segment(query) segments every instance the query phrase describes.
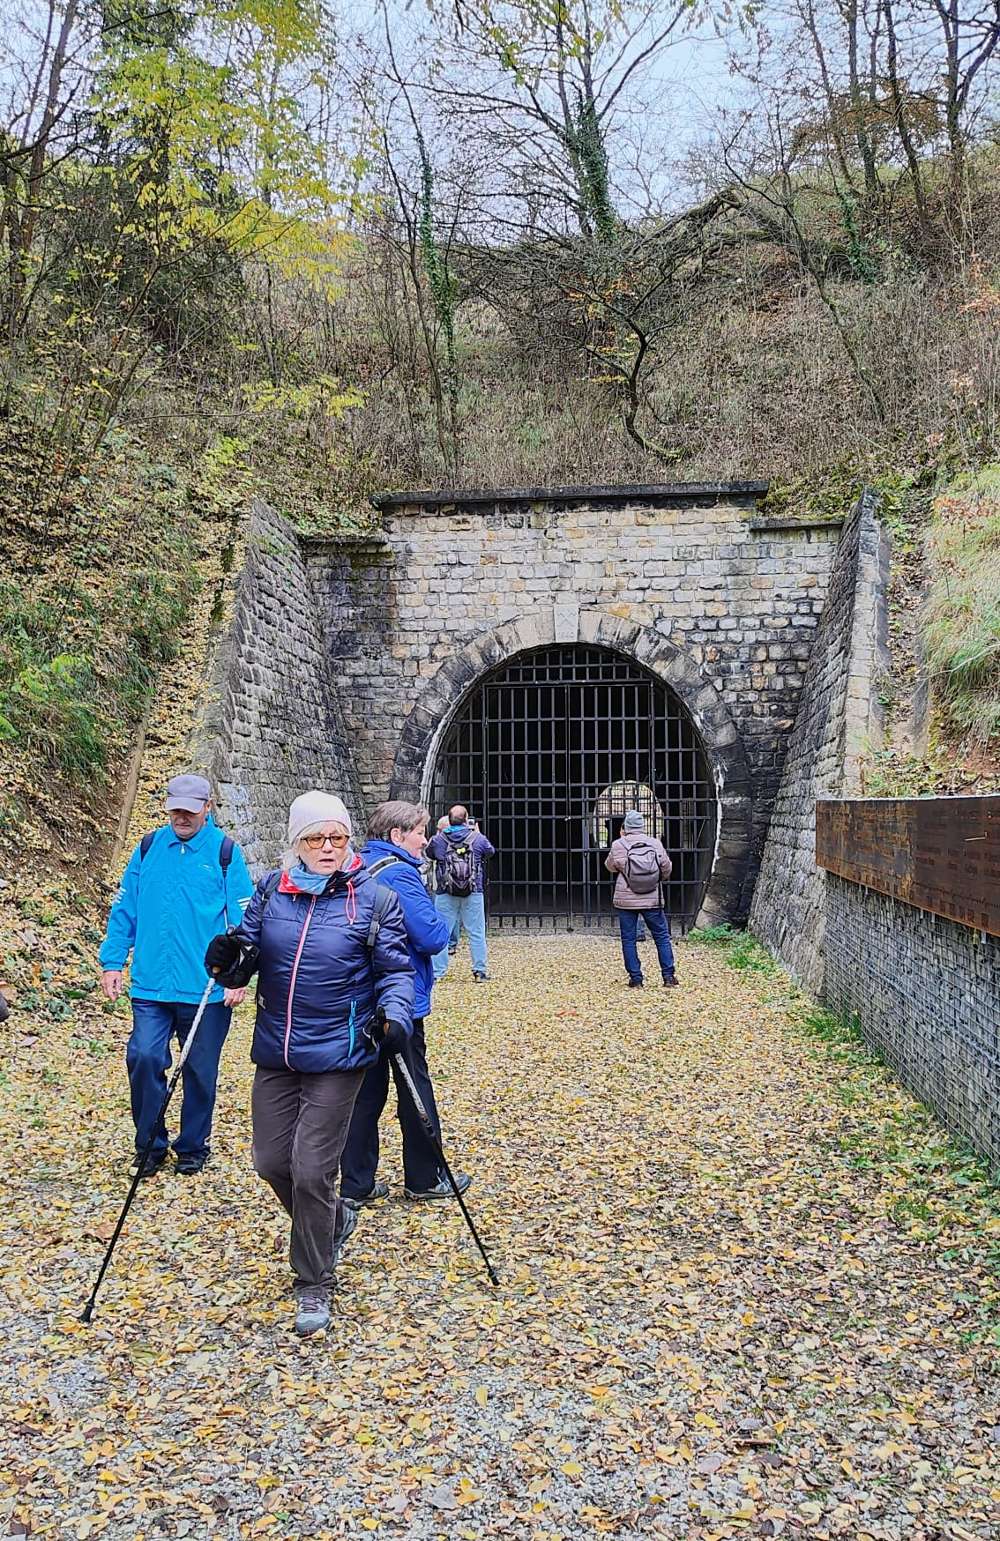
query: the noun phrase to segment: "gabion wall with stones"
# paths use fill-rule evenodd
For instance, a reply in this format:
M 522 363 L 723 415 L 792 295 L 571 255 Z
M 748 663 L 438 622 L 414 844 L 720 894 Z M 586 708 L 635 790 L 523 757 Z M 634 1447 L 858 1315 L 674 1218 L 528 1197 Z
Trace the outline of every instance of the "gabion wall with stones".
M 339 708 L 340 694 L 318 617 L 298 537 L 291 524 L 261 503 L 252 511 L 244 566 L 237 583 L 231 622 L 218 642 L 192 751 L 192 762 L 202 765 L 215 785 L 222 825 L 239 840 L 255 876 L 277 861 L 283 848 L 289 803 L 311 787 L 339 793 L 358 822 L 363 814 L 348 737 Z
M 414 493 L 382 499 L 383 537 L 306 542 L 306 559 L 366 801 L 426 793 L 435 746 L 455 706 L 483 674 L 516 651 L 550 642 L 597 642 L 626 652 L 663 678 L 691 710 L 715 773 L 723 815 L 711 920 L 745 915 L 837 547 L 839 525 L 803 526 L 758 517 L 761 483 L 453 496 L 451 501 Z
M 849 794 L 857 789 L 857 761 L 867 745 L 878 745 L 882 726 L 876 682 L 886 663 L 888 548 L 876 515 L 875 496 L 866 492 L 845 525 L 831 579 L 825 612 L 816 638 L 774 808 L 750 915 L 750 927 L 799 981 L 815 994 L 822 993 L 828 916 L 825 901 L 826 875 L 815 862 L 815 807 L 817 796 Z
M 828 873 L 825 886 L 827 948 L 824 999 L 833 1012 L 855 1015 L 864 1038 L 881 1053 L 905 1085 L 933 1109 L 950 1131 L 968 1140 L 1000 1173 L 1000 940 Z

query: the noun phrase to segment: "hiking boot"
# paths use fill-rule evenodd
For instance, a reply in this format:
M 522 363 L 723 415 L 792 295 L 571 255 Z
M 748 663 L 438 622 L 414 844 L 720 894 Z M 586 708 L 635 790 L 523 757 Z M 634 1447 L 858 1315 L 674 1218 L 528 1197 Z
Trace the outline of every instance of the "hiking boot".
M 678 987 L 678 982 L 675 973 L 671 973 L 663 978 L 663 986 L 667 988 Z
M 296 1288 L 296 1307 L 295 1332 L 301 1336 L 308 1336 L 327 1328 L 330 1322 L 330 1291 L 322 1286 L 303 1286 Z
M 487 982 L 489 978 L 488 974 L 484 971 L 473 971 L 473 978 L 475 982 Z
M 191 1176 L 199 1174 L 203 1170 L 210 1160 L 210 1152 L 206 1151 L 201 1153 L 186 1153 L 178 1155 L 176 1161 L 176 1173 L 183 1176 Z
M 409 1200 L 416 1201 L 427 1201 L 453 1198 L 454 1191 L 446 1176 L 442 1175 L 437 1183 L 431 1188 L 427 1190 L 412 1190 L 404 1188 L 405 1197 Z M 472 1180 L 470 1176 L 462 1172 L 456 1172 L 454 1176 L 457 1189 L 460 1194 L 464 1194 L 470 1186 Z
M 159 1152 L 150 1152 L 142 1172 L 142 1180 L 147 1180 L 157 1175 L 167 1162 L 167 1151 Z M 138 1169 L 142 1153 L 137 1152 L 131 1161 L 131 1168 L 134 1172 Z
M 360 1197 L 349 1196 L 341 1194 L 342 1201 L 354 1211 L 363 1206 L 387 1198 L 390 1190 L 388 1182 L 381 1180 L 376 1180 L 367 1194 Z
M 358 1213 L 354 1208 L 348 1207 L 342 1213 L 343 1227 L 335 1236 L 331 1260 L 331 1268 L 336 1269 L 345 1244 L 357 1228 L 358 1222 Z
M 628 980 L 628 988 L 632 989 L 644 987 L 644 981 L 640 979 L 641 980 Z

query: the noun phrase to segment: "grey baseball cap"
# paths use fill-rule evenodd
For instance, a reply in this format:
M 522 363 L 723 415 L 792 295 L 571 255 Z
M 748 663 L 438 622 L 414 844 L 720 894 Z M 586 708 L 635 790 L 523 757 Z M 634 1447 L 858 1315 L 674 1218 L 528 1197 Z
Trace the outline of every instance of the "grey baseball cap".
M 168 783 L 165 807 L 168 812 L 177 809 L 197 813 L 201 812 L 206 802 L 210 800 L 212 794 L 210 782 L 204 777 L 192 774 L 183 774 L 173 777 Z

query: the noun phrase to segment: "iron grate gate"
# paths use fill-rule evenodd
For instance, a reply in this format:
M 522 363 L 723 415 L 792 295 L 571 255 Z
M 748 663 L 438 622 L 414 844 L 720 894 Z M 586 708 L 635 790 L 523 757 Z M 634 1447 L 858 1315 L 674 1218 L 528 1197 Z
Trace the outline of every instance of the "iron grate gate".
M 671 856 L 674 870 L 666 887 L 666 905 L 681 929 L 694 923 L 710 873 L 716 833 L 717 800 L 706 757 L 687 711 L 664 684 L 622 655 L 597 647 L 565 645 L 523 652 L 483 679 L 461 705 L 446 734 L 434 767 L 432 802 L 435 816 L 457 802 L 468 806 L 498 850 L 490 872 L 488 903 L 492 921 L 501 925 L 608 925 L 611 921 L 611 880 L 603 861 L 629 807 L 638 807 Z

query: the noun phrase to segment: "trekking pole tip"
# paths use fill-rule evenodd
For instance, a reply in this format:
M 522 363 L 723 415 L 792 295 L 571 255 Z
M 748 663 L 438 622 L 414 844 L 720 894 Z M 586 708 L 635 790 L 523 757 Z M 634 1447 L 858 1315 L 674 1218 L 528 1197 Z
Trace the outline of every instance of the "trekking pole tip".
M 86 1306 L 79 1319 L 83 1324 L 91 1324 L 94 1308 L 94 1302 L 90 1301 Z

